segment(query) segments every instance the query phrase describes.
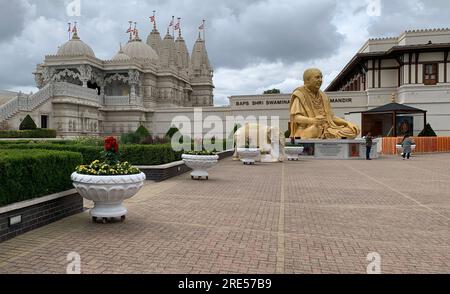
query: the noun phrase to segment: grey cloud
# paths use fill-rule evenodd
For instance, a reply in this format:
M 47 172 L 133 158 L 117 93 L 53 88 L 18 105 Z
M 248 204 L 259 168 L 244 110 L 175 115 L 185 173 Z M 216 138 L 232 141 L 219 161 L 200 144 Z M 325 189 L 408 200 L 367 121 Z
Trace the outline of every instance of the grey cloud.
M 18 35 L 22 32 L 25 26 L 25 15 L 24 11 L 27 9 L 25 3 L 22 1 L 0 1 L 0 43 L 9 40 Z
M 267 3 L 257 3 L 243 11 L 239 18 L 226 16 L 229 20 L 222 19 L 214 20 L 208 34 L 208 48 L 212 62 L 217 67 L 223 67 L 241 68 L 253 63 L 258 63 L 262 61 L 280 61 L 289 63 L 327 57 L 336 52 L 344 36 L 337 33 L 336 28 L 331 22 L 336 7 L 332 1 L 321 1 L 314 4 L 305 2 L 294 2 L 290 5 L 280 5 L 278 8 L 273 0 Z
M 153 10 L 157 11 L 158 29 L 164 37 L 168 23 L 173 15 L 182 17 L 183 36 L 190 51 L 198 35 L 198 27 L 203 19 L 207 19 L 206 42 L 210 59 L 216 70 L 223 68 L 242 69 L 263 62 L 281 62 L 285 65 L 301 62 L 310 64 L 334 56 L 342 47 L 344 37 L 338 33 L 333 21 L 337 14 L 336 7 L 337 0 L 260 0 L 238 1 L 231 0 L 213 1 L 187 0 L 122 1 L 100 0 L 95 1 L 81 0 L 81 17 L 70 17 L 66 15 L 66 4 L 72 0 L 16 0 L 8 2 L 0 0 L 0 48 L 5 57 L 0 62 L 0 89 L 34 85 L 32 73 L 36 64 L 42 61 L 45 54 L 54 54 L 59 46 L 67 40 L 67 22 L 79 21 L 80 38 L 92 47 L 99 58 L 109 59 L 118 51 L 119 42 L 126 42 L 128 38 L 125 33 L 129 20 L 138 20 L 141 38 L 145 40 L 152 27 L 148 19 Z M 398 0 L 385 1 L 383 3 L 382 17 L 370 19 L 369 32 L 372 37 L 379 37 L 387 35 L 397 35 L 405 29 L 447 26 L 450 9 L 444 0 L 411 0 L 406 3 Z M 361 16 L 366 11 L 361 7 L 352 12 Z M 26 20 L 28 29 L 23 29 Z M 349 18 L 346 23 L 353 22 Z
M 397 0 L 382 1 L 382 7 L 381 16 L 373 19 L 373 23 L 369 28 L 369 32 L 372 37 L 393 36 L 397 36 L 406 30 L 416 29 L 439 28 L 445 28 L 450 26 L 449 19 L 450 11 L 450 7 L 448 4 L 448 0 L 411 0 L 407 1 Z

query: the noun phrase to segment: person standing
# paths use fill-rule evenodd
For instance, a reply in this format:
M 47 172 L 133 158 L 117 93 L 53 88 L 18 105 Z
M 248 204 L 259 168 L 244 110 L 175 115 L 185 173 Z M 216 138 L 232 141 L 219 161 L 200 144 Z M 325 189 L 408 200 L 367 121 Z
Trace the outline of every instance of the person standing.
M 411 139 L 409 135 L 405 135 L 401 144 L 403 149 L 403 154 L 402 156 L 404 161 L 406 157 L 409 161 L 411 154 L 412 150 L 412 146 L 414 143 L 412 139 Z
M 370 155 L 373 144 L 373 138 L 371 132 L 368 132 L 368 133 L 365 138 L 366 142 L 366 160 L 371 160 Z

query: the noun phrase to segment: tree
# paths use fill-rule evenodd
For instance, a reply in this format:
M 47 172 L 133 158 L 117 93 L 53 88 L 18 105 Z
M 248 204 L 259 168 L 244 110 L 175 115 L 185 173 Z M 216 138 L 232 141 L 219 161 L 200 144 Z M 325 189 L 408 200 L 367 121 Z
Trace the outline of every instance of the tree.
M 230 134 L 229 133 L 228 139 L 232 140 L 234 137 L 234 135 L 236 132 L 241 126 L 240 124 L 235 124 L 233 129 Z
M 147 128 L 146 128 L 142 125 L 134 132 L 141 138 L 145 138 L 150 135 L 150 133 Z
M 34 121 L 31 117 L 30 115 L 27 115 L 21 123 L 19 127 L 19 130 L 33 130 L 37 129 L 37 127 Z
M 179 129 L 173 126 L 167 131 L 167 132 L 165 136 L 166 137 L 170 139 L 172 139 L 173 136 L 178 132 L 179 132 Z
M 282 92 L 278 89 L 277 89 L 273 88 L 275 89 L 264 91 L 263 95 L 264 93 L 264 95 L 269 94 L 279 94 Z
M 421 137 L 437 137 L 436 133 L 434 131 L 429 123 L 427 123 L 424 129 L 420 132 L 418 136 Z
M 291 134 L 291 132 L 292 131 L 288 130 L 284 133 L 285 137 L 286 138 L 290 138 Z

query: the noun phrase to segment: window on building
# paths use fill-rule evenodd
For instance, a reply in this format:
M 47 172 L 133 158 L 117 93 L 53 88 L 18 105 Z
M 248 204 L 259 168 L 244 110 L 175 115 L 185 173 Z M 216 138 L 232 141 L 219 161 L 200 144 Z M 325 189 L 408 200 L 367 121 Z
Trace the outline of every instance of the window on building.
M 48 127 L 48 116 L 46 115 L 42 115 L 41 118 L 41 128 L 43 129 L 47 129 Z
M 435 64 L 424 64 L 424 78 L 423 78 L 425 86 L 426 85 L 436 85 L 438 81 L 438 64 L 434 63 Z

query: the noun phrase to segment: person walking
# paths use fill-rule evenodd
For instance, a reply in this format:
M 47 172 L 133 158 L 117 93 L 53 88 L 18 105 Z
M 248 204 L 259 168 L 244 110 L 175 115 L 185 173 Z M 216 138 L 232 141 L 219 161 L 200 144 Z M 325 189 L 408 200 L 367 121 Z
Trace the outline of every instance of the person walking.
M 406 157 L 409 161 L 411 154 L 412 150 L 412 146 L 414 143 L 414 142 L 410 137 L 409 135 L 405 135 L 401 144 L 403 149 L 403 153 L 402 156 L 404 161 Z
M 370 155 L 373 144 L 373 138 L 371 132 L 368 132 L 368 133 L 365 138 L 366 142 L 366 160 L 371 160 Z

